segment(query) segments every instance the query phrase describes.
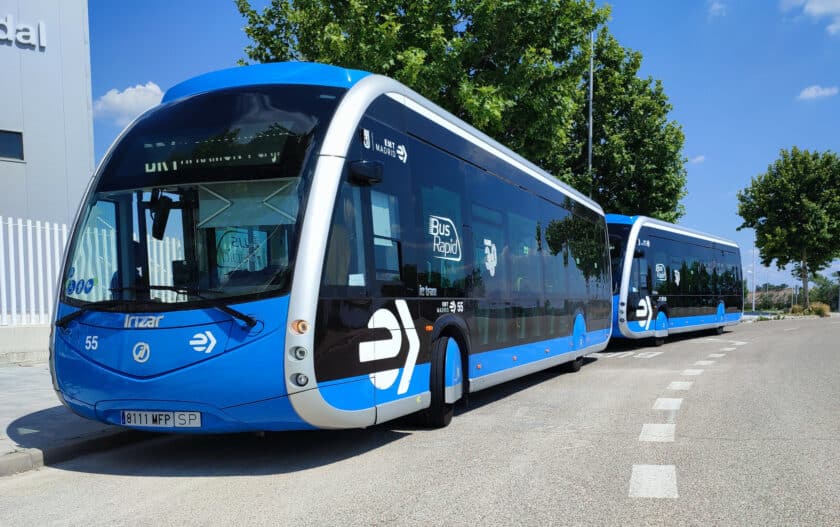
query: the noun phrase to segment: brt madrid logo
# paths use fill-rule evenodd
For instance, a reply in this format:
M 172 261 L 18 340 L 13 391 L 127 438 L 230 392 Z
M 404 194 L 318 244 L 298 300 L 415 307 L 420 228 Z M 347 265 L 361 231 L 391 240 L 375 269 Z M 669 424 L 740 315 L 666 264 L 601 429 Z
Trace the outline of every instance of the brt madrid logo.
M 403 329 L 408 342 L 408 352 L 398 387 L 397 393 L 401 395 L 407 392 L 410 384 L 420 347 L 419 338 L 405 300 L 395 300 L 397 316 L 390 310 L 382 308 L 374 312 L 367 325 L 368 329 L 386 329 L 390 334 L 390 339 L 363 342 L 359 344 L 359 360 L 363 363 L 391 359 L 399 355 L 403 345 Z M 369 377 L 374 386 L 381 390 L 386 390 L 392 387 L 400 375 L 400 369 L 390 369 L 382 371 L 371 373 Z

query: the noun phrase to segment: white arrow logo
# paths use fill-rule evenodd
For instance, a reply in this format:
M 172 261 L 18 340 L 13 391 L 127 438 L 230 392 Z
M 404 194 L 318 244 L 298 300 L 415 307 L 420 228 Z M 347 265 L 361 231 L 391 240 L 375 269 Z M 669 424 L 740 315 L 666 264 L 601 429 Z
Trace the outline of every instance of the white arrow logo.
M 406 163 L 407 161 L 407 151 L 404 145 L 398 145 L 396 152 L 398 158 L 401 162 Z
M 397 329 L 401 325 L 405 329 L 409 344 L 409 349 L 397 393 L 402 394 L 407 393 L 419 351 L 419 339 L 405 300 L 396 300 L 396 306 L 400 322 L 389 309 L 380 309 L 375 312 L 368 323 L 368 329 L 387 329 L 390 333 L 392 338 L 375 341 L 363 342 L 359 344 L 359 356 L 360 362 L 368 362 L 396 357 L 402 348 L 402 338 L 401 331 Z M 385 390 L 393 386 L 399 374 L 398 368 L 369 374 L 369 378 L 376 388 Z
M 646 321 L 644 326 L 645 330 L 649 330 L 650 328 L 652 317 L 652 306 L 650 300 L 650 298 L 646 296 L 646 297 L 640 300 L 636 312 L 636 317 L 640 319 L 644 318 Z
M 204 331 L 206 332 L 194 334 L 189 343 L 195 351 L 207 354 L 211 353 L 215 346 L 217 341 L 211 331 Z

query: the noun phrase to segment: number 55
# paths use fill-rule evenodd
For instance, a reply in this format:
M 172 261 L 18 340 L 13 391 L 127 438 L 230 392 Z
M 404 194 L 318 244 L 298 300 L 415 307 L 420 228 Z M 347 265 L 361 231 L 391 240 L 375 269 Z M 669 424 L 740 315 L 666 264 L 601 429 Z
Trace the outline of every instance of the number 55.
M 88 350 L 96 350 L 98 347 L 98 336 L 87 336 L 85 339 L 85 349 Z

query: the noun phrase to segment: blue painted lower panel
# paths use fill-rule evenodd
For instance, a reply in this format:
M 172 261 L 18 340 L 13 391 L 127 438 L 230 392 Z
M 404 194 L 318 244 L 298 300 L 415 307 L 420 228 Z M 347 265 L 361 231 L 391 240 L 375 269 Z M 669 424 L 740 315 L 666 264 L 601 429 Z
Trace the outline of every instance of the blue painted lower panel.
M 603 329 L 582 334 L 579 338 L 583 341 L 577 345 L 573 336 L 558 338 L 471 355 L 469 359 L 469 377 L 474 379 L 493 374 L 505 370 L 530 363 L 565 354 L 569 354 L 575 351 L 607 342 L 610 336 L 610 329 Z
M 736 323 L 742 319 L 742 312 L 736 313 L 728 313 L 723 315 L 715 314 L 696 316 L 668 318 L 668 330 L 679 329 L 689 329 L 693 327 L 706 327 Z M 646 332 L 644 325 L 636 321 L 631 321 L 626 323 L 628 328 L 632 332 L 642 334 Z M 616 327 L 612 337 L 625 338 Z M 651 324 L 651 330 L 655 329 Z M 649 335 L 639 335 L 643 337 Z
M 403 393 L 399 393 L 399 387 L 405 373 L 405 369 L 400 369 L 393 385 L 386 389 L 375 388 L 369 375 L 358 376 L 330 382 L 319 385 L 320 392 L 325 401 L 335 408 L 348 411 L 364 409 L 427 392 L 429 388 L 430 372 L 430 365 L 427 363 L 414 366 L 407 390 Z

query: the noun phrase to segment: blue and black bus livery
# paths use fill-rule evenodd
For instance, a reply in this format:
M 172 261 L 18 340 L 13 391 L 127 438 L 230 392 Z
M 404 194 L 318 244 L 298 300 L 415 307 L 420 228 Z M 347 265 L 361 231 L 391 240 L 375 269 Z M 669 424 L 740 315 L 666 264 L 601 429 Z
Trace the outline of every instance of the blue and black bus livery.
M 119 138 L 98 168 L 79 214 L 68 251 L 52 337 L 50 363 L 55 388 L 64 404 L 83 416 L 125 427 L 193 432 L 365 427 L 417 411 L 430 426 L 447 425 L 454 404 L 466 394 L 563 362 L 579 368 L 582 356 L 605 348 L 611 332 L 610 266 L 605 216 L 599 206 L 509 150 L 390 78 L 318 64 L 288 63 L 235 68 L 198 77 L 168 90 L 160 106 L 139 117 Z
M 653 338 L 658 345 L 670 334 L 707 329 L 714 329 L 721 333 L 724 327 L 740 323 L 743 309 L 743 287 L 739 246 L 733 242 L 719 237 L 643 216 L 629 216 L 607 214 L 613 279 L 613 338 Z

